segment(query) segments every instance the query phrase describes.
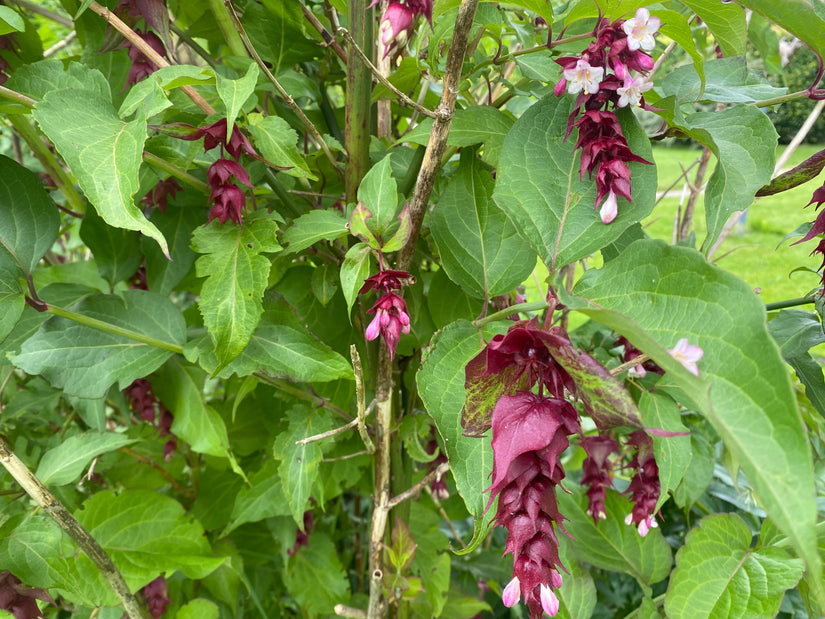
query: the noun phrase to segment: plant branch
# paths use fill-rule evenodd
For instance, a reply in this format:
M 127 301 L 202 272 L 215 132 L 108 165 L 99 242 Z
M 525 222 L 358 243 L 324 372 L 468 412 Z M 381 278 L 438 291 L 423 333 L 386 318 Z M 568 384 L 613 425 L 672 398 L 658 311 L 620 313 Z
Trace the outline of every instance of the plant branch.
M 346 65 L 347 61 L 347 57 L 346 53 L 330 32 L 323 25 L 306 5 L 300 4 L 305 17 L 324 39 L 326 46 L 331 47 L 341 61 Z
M 210 191 L 208 184 L 198 179 L 187 172 L 168 162 L 162 158 L 147 151 L 143 151 L 143 158 L 144 162 L 165 172 L 171 176 L 200 191 L 209 195 Z
M 167 470 L 157 464 L 154 460 L 127 447 L 122 447 L 117 450 L 137 460 L 142 463 L 147 465 L 157 472 L 168 481 L 177 492 L 190 499 L 194 498 L 191 490 L 182 487 Z
M 302 446 L 313 442 L 317 442 L 345 432 L 357 426 L 359 421 L 357 417 L 343 426 L 318 434 L 304 438 L 295 442 L 296 445 L 300 445 Z
M 438 117 L 437 113 L 421 105 L 412 99 L 392 84 L 379 70 L 370 60 L 353 39 L 351 34 L 343 27 L 338 30 L 339 35 L 344 38 L 350 50 L 355 50 L 356 53 L 379 83 L 384 86 L 400 99 L 402 103 L 410 107 L 419 113 L 430 118 L 434 119 Z
M 365 406 L 365 391 L 362 366 L 359 354 L 355 345 L 350 345 L 350 352 L 354 372 L 357 401 L 357 424 L 359 433 L 366 448 L 369 453 L 374 453 L 375 447 L 367 432 L 365 422 L 368 412 Z
M 232 20 L 235 28 L 248 53 L 255 61 L 261 70 L 288 106 L 296 115 L 322 150 L 336 171 L 341 173 L 340 167 L 334 155 L 329 148 L 320 132 L 274 76 L 255 49 L 251 42 L 232 5 L 230 0 L 224 0 L 225 5 Z
M 179 345 L 156 338 L 97 319 L 53 305 L 44 303 L 45 308 L 42 310 L 52 314 L 66 318 L 87 326 L 115 335 L 123 337 L 178 354 L 183 354 L 183 349 Z
M 0 98 L 22 105 L 28 109 L 32 109 L 36 103 L 34 99 L 9 89 L 3 86 L 0 86 Z
M 810 93 L 808 89 L 779 96 L 774 98 L 758 101 L 752 104 L 758 108 L 768 107 L 800 99 L 807 98 Z
M 208 4 L 229 49 L 232 55 L 240 57 L 247 57 L 247 50 L 244 43 L 239 35 L 237 28 L 233 23 L 234 10 L 231 4 L 231 0 L 208 0 Z
M 651 358 L 646 354 L 642 354 L 610 370 L 610 374 L 613 376 L 616 376 L 638 365 L 642 364 Z
M 143 609 L 129 589 L 123 577 L 106 552 L 89 533 L 12 451 L 4 439 L 0 436 L 0 463 L 45 513 L 55 521 L 62 530 L 68 534 L 97 567 L 121 602 L 130 619 L 149 619 L 148 613 Z
M 131 28 L 107 8 L 102 6 L 94 0 L 88 7 L 103 18 L 119 32 L 151 62 L 159 68 L 170 66 L 169 62 L 159 54 Z M 216 114 L 215 110 L 191 85 L 181 87 L 182 91 L 207 115 Z
M 414 497 L 420 493 L 424 487 L 428 485 L 432 482 L 438 480 L 451 469 L 448 462 L 443 462 L 434 469 L 412 487 L 389 500 L 387 508 L 392 509 L 401 503 Z
M 286 380 L 273 377 L 263 372 L 259 371 L 252 374 L 257 378 L 266 383 L 291 396 L 301 400 L 307 401 L 316 406 L 326 408 L 338 416 L 352 422 L 351 416 L 341 408 L 322 397 L 299 388 L 292 385 Z
M 473 325 L 480 328 L 490 323 L 500 320 L 505 319 L 509 316 L 515 313 L 538 311 L 545 310 L 548 306 L 547 301 L 543 300 L 542 301 L 528 302 L 516 304 L 482 318 L 473 321 Z
M 766 311 L 774 311 L 782 309 L 815 303 L 817 298 L 816 296 L 807 296 L 803 297 L 775 302 L 765 304 Z

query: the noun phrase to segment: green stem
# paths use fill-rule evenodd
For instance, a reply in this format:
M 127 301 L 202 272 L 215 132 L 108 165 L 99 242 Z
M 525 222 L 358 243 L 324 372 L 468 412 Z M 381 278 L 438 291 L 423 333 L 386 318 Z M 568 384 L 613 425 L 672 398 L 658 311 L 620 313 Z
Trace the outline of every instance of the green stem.
M 527 302 L 514 305 L 474 321 L 473 323 L 478 329 L 489 323 L 504 319 L 515 313 L 537 311 L 545 309 L 550 305 L 545 301 L 539 301 L 535 302 Z
M 178 354 L 183 354 L 182 346 L 162 340 L 100 320 L 50 304 L 45 304 L 45 311 L 52 314 L 66 318 L 87 326 L 98 329 L 102 331 L 123 337 Z
M 211 193 L 208 184 L 200 180 L 183 170 L 177 167 L 158 156 L 144 150 L 143 159 L 146 163 L 163 171 L 192 187 L 206 194 Z
M 809 91 L 805 90 L 796 92 L 787 94 L 773 98 L 755 102 L 754 105 L 759 108 L 763 107 L 767 107 L 783 103 L 809 97 Z
M 36 100 L 2 86 L 0 86 L 0 98 L 22 105 L 28 109 L 32 109 L 36 103 Z
M 231 52 L 235 56 L 246 57 L 247 55 L 245 47 L 235 27 L 231 16 L 223 0 L 208 0 L 208 4 L 223 35 L 225 41 Z
M 277 388 L 280 391 L 293 397 L 309 402 L 314 405 L 326 408 L 340 417 L 348 421 L 352 421 L 352 416 L 342 409 L 324 398 L 316 394 L 310 393 L 291 384 L 285 380 L 276 378 L 262 372 L 255 372 L 254 376 L 263 382 Z
M 42 140 L 40 136 L 32 124 L 27 119 L 25 115 L 8 115 L 8 120 L 18 133 L 26 142 L 63 194 L 71 209 L 79 213 L 86 213 L 86 203 L 77 190 L 57 159 Z
M 372 83 L 370 70 L 355 53 L 349 53 L 347 57 L 346 125 L 345 148 L 348 155 L 348 162 L 345 174 L 345 189 L 348 202 L 354 202 L 360 182 L 370 167 L 369 152 L 371 121 L 371 93 Z M 371 12 L 366 10 L 366 0 L 349 0 L 348 21 L 349 33 L 355 46 L 362 50 L 370 58 L 373 50 Z
M 766 311 L 773 311 L 791 307 L 793 307 L 815 303 L 816 299 L 812 296 L 804 297 L 770 303 L 765 304 Z

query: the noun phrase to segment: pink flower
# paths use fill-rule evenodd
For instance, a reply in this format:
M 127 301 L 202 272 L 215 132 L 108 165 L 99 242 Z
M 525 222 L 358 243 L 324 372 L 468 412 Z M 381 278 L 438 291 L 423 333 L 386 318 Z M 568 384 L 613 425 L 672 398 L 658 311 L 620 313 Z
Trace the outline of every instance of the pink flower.
M 604 76 L 604 68 L 600 67 L 592 67 L 587 60 L 579 59 L 574 68 L 565 69 L 563 72 L 564 77 L 567 81 L 568 93 L 573 94 L 583 91 L 589 94 L 595 94 L 599 92 L 599 86 Z
M 375 313 L 375 316 L 367 328 L 365 334 L 366 339 L 371 341 L 382 335 L 389 351 L 391 359 L 394 359 L 395 352 L 402 333 L 408 334 L 410 330 L 410 319 L 404 299 L 395 293 L 389 292 L 378 299 L 368 313 Z
M 557 597 L 554 593 L 551 588 L 544 584 L 540 585 L 540 599 L 542 608 L 547 615 L 554 616 L 558 613 L 560 607 L 560 603 Z
M 627 73 L 624 78 L 624 85 L 616 90 L 619 95 L 618 107 L 635 106 L 639 105 L 643 93 L 651 89 L 653 85 L 651 82 L 646 81 L 644 77 L 640 76 L 633 78 Z
M 608 195 L 607 199 L 603 203 L 599 213 L 601 220 L 604 224 L 609 224 L 615 219 L 618 213 L 617 208 L 617 199 L 615 193 L 611 190 Z
M 650 51 L 655 47 L 655 43 L 654 36 L 661 24 L 660 19 L 656 17 L 651 17 L 648 9 L 644 8 L 639 8 L 636 12 L 635 17 L 627 20 L 622 24 L 622 28 L 627 35 L 627 46 L 630 51 L 635 51 L 641 48 Z
M 667 351 L 690 372 L 698 377 L 699 375 L 699 370 L 696 363 L 703 357 L 703 349 L 695 345 L 690 345 L 687 338 L 681 338 L 673 349 Z
M 413 28 L 413 10 L 405 4 L 397 2 L 392 2 L 387 8 L 382 17 L 380 25 L 380 35 L 381 41 L 385 48 L 384 57 L 392 53 L 398 46 L 403 47 L 408 40 Z
M 502 594 L 502 600 L 505 606 L 509 608 L 515 606 L 520 600 L 521 595 L 519 579 L 517 577 L 513 577 L 504 590 Z

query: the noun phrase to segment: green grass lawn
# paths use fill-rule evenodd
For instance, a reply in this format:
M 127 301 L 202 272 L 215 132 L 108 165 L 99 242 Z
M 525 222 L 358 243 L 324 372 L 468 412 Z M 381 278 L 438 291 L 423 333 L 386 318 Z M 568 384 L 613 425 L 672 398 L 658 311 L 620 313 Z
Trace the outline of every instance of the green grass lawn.
M 809 255 L 816 245 L 816 239 L 793 247 L 794 238 L 782 243 L 783 238 L 803 223 L 815 219 L 814 208 L 803 209 L 810 199 L 812 192 L 823 183 L 820 177 L 789 191 L 757 200 L 748 210 L 745 225 L 738 225 L 712 258 L 717 265 L 735 274 L 753 288 L 761 290 L 760 296 L 767 303 L 804 296 L 819 285 L 819 276 L 808 271 L 794 271 L 802 267 L 817 269 L 821 261 Z M 701 151 L 684 148 L 657 147 L 653 151 L 659 174 L 658 183 L 660 191 L 668 188 L 681 174 L 680 162 L 686 168 L 701 155 Z M 679 204 L 679 197 L 662 199 L 650 217 L 642 222 L 650 236 L 671 242 L 674 218 Z M 703 203 L 700 197 L 694 218 L 697 247 L 701 245 L 706 233 Z M 793 167 L 822 148 L 804 144 L 797 149 L 785 167 Z M 709 179 L 716 162 L 712 158 L 705 180 Z M 681 191 L 681 181 L 673 190 Z M 695 172 L 695 166 L 691 173 L 691 180 Z

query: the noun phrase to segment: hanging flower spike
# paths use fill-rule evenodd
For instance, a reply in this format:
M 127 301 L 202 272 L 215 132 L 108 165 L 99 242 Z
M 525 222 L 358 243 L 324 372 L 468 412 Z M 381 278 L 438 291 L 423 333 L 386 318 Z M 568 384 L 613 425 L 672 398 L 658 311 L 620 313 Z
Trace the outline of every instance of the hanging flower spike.
M 126 47 L 131 62 L 124 90 L 130 86 L 135 84 L 149 75 L 158 70 L 157 66 L 147 58 L 143 54 L 138 48 L 134 46 L 127 40 L 120 48 Z M 163 57 L 168 57 L 164 46 L 161 40 L 157 35 L 150 31 L 145 32 L 137 30 L 136 33 L 155 51 Z
M 595 524 L 600 520 L 606 519 L 606 511 L 604 503 L 607 488 L 612 485 L 612 472 L 613 464 L 608 458 L 609 454 L 620 452 L 620 446 L 615 440 L 607 436 L 601 436 L 597 435 L 581 439 L 580 444 L 587 454 L 582 467 L 582 485 L 588 487 L 587 493 L 589 501 L 587 512 L 593 519 Z
M 508 531 L 505 554 L 512 553 L 514 559 L 513 578 L 504 590 L 503 602 L 512 607 L 523 595 L 532 619 L 539 619 L 544 612 L 552 616 L 559 612 L 558 599 L 551 589 L 561 587 L 560 563 L 555 527 L 562 528 L 563 515 L 558 511 L 555 490 L 565 475 L 559 459 L 569 444 L 568 436 L 581 431 L 576 409 L 566 400 L 538 395 L 527 391 L 521 391 L 513 396 L 501 396 L 495 408 L 492 419 L 492 443 L 494 458 L 488 510 L 498 496 L 498 505 L 494 520 L 498 526 L 504 526 Z
M 690 372 L 698 377 L 699 371 L 697 363 L 703 356 L 703 349 L 695 345 L 690 345 L 687 338 L 681 338 L 673 349 L 667 351 Z
M 169 596 L 168 587 L 165 578 L 161 575 L 144 587 L 142 592 L 146 602 L 148 610 L 154 619 L 158 619 L 165 613 L 167 606 L 171 604 L 171 600 Z
M 627 45 L 629 50 L 635 51 L 641 48 L 648 51 L 654 50 L 655 42 L 654 36 L 657 32 L 661 24 L 660 18 L 655 17 L 651 17 L 648 9 L 644 8 L 640 8 L 635 12 L 635 17 L 627 20 L 622 24 L 622 28 L 627 35 Z
M 624 494 L 630 494 L 634 507 L 625 520 L 626 525 L 636 524 L 639 535 L 645 537 L 650 529 L 658 526 L 653 512 L 660 496 L 660 490 L 659 471 L 653 453 L 653 439 L 643 431 L 639 430 L 631 434 L 628 440 L 628 444 L 636 446 L 636 451 L 630 463 L 630 467 L 637 470 Z
M 408 334 L 410 330 L 410 319 L 404 299 L 392 291 L 377 300 L 368 313 L 375 313 L 375 317 L 366 329 L 365 336 L 367 340 L 371 341 L 382 335 L 389 351 L 391 360 L 393 359 L 402 333 Z

